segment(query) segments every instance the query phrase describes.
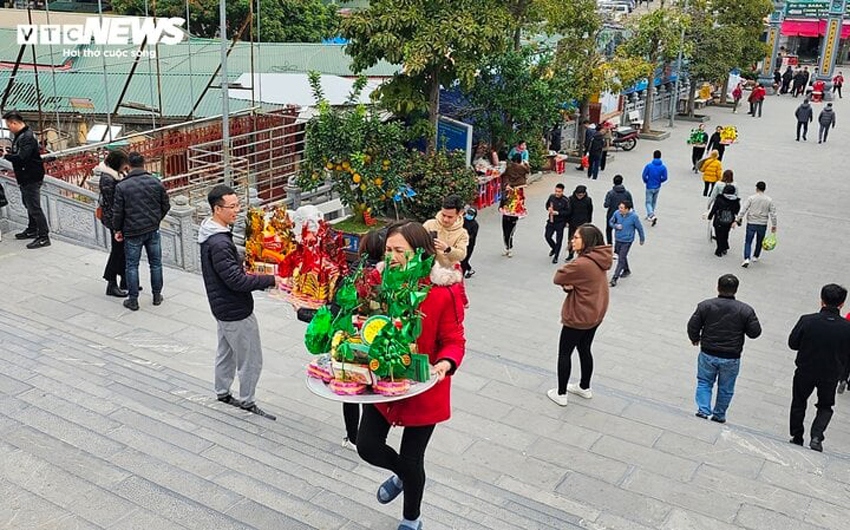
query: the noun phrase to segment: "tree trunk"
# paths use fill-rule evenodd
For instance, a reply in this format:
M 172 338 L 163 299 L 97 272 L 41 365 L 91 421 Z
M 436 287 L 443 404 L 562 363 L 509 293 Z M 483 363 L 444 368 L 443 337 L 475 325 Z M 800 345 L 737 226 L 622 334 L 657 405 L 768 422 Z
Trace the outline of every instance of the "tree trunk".
M 584 100 L 580 102 L 577 120 L 579 125 L 576 129 L 576 142 L 580 156 L 582 153 L 582 147 L 584 143 L 585 131 L 585 127 L 582 126 L 582 122 L 589 117 L 589 100 Z
M 694 117 L 695 96 L 697 89 L 697 85 L 695 81 L 690 84 L 690 87 L 688 96 L 687 109 L 687 113 L 689 117 Z
M 642 132 L 646 133 L 650 132 L 653 108 L 653 100 L 655 91 L 654 80 L 654 71 L 650 78 L 647 90 L 645 108 L 643 119 L 644 121 L 641 130 Z
M 729 85 L 730 80 L 730 76 L 728 73 L 725 78 L 723 83 L 723 87 L 721 91 L 720 100 L 719 105 L 726 105 L 728 97 L 727 96 Z
M 439 73 L 440 67 L 435 65 L 430 76 L 429 97 L 429 122 L 432 128 L 428 136 L 428 140 L 426 146 L 427 154 L 431 155 L 436 151 L 436 144 L 437 124 L 439 116 L 440 88 Z
M 514 32 L 513 41 L 514 47 L 514 51 L 519 51 L 521 47 L 521 27 L 518 26 L 515 30 Z

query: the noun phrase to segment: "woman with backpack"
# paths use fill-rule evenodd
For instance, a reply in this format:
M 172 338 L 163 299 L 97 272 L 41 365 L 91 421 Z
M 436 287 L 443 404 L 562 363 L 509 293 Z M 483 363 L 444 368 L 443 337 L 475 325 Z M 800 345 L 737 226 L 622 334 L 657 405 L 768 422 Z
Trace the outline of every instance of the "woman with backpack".
M 715 255 L 721 257 L 725 255 L 729 248 L 729 234 L 734 225 L 736 217 L 740 210 L 740 200 L 737 196 L 735 186 L 728 183 L 723 190 L 723 194 L 718 196 L 714 202 L 707 218 L 712 221 L 714 226 L 716 242 L 716 248 Z

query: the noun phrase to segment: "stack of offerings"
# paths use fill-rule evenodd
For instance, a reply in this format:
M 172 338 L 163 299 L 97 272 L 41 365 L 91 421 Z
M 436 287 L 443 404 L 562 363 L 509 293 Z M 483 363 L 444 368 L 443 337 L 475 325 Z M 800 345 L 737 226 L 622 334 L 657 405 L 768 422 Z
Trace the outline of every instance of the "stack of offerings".
M 303 224 L 300 240 L 292 251 L 285 256 L 278 266 L 278 275 L 286 279 L 281 286 L 283 294 L 293 306 L 317 308 L 329 303 L 333 298 L 340 278 L 346 274 L 348 267 L 345 257 L 343 236 L 332 229 L 324 220 L 318 222 L 316 230 L 312 230 L 309 224 Z
M 383 272 L 361 266 L 341 283 L 335 299 L 336 313 L 326 306 L 319 309 L 307 328 L 304 341 L 308 351 L 319 357 L 307 367 L 307 375 L 325 381 L 332 392 L 341 395 L 355 395 L 369 392 L 386 396 L 398 396 L 409 392 L 412 382 L 427 382 L 430 377 L 430 367 L 428 355 L 417 352 L 416 340 L 421 333 L 421 315 L 418 309 L 431 287 L 427 282 L 433 262 L 433 257 L 425 258 L 420 250 L 404 267 L 390 268 L 386 262 Z
M 296 247 L 296 242 L 293 236 L 292 229 L 294 225 L 287 212 L 285 206 L 281 206 L 268 211 L 261 208 L 252 208 L 248 210 L 246 220 L 246 239 L 245 246 L 246 252 L 245 263 L 248 273 L 279 275 L 279 265 Z

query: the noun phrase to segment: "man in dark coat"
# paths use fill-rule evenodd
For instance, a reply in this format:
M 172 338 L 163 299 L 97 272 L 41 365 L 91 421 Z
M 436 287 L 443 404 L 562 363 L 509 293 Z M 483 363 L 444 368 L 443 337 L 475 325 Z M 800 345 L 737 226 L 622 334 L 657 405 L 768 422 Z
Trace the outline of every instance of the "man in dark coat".
M 613 179 L 613 188 L 606 193 L 603 206 L 606 208 L 606 217 L 605 221 L 606 229 L 606 240 L 609 245 L 613 245 L 613 228 L 608 224 L 611 218 L 618 209 L 620 203 L 627 201 L 634 204 L 631 193 L 627 190 L 623 184 L 623 176 L 618 174 Z
M 549 196 L 545 205 L 548 215 L 545 230 L 544 237 L 550 248 L 549 256 L 552 256 L 552 263 L 558 263 L 563 241 L 564 230 L 568 222 L 570 211 L 570 203 L 567 197 L 564 196 L 564 190 L 565 186 L 561 183 L 555 185 L 554 193 Z
M 811 426 L 810 448 L 819 452 L 823 450 L 824 433 L 833 414 L 836 389 L 839 380 L 846 381 L 850 364 L 850 322 L 840 316 L 839 312 L 846 300 L 847 290 L 838 284 L 827 284 L 821 290 L 821 307 L 820 312 L 801 316 L 788 338 L 788 346 L 797 352 L 790 413 L 790 425 L 791 443 L 803 446 L 804 422 L 807 402 L 813 391 L 817 390 L 816 414 Z
M 212 216 L 204 221 L 199 230 L 198 242 L 201 246 L 201 261 L 204 283 L 210 307 L 217 322 L 218 345 L 215 363 L 215 390 L 219 401 L 240 407 L 245 410 L 272 420 L 277 418 L 261 409 L 255 404 L 255 392 L 262 368 L 262 351 L 257 320 L 253 312 L 254 306 L 252 291 L 274 287 L 280 278 L 272 275 L 247 275 L 232 238 L 230 227 L 236 220 L 240 207 L 239 198 L 229 186 L 217 185 L 208 193 L 208 201 L 212 210 Z M 229 391 L 237 372 L 239 376 L 239 399 L 234 398 Z
M 780 92 L 784 94 L 788 93 L 792 80 L 794 76 L 793 70 L 791 65 L 790 64 L 782 75 L 782 86 Z
M 593 205 L 592 200 L 587 194 L 587 188 L 583 185 L 578 185 L 569 199 L 568 231 L 569 253 L 565 261 L 569 261 L 573 259 L 574 253 L 572 246 L 572 238 L 577 228 L 583 224 L 592 223 Z
M 125 242 L 126 279 L 129 295 L 122 305 L 133 311 L 138 311 L 139 279 L 138 271 L 143 247 L 149 263 L 154 306 L 162 304 L 163 275 L 161 238 L 159 228 L 162 221 L 170 209 L 170 202 L 166 190 L 160 181 L 144 169 L 145 158 L 137 152 L 130 152 L 128 156 L 130 171 L 124 179 L 116 185 L 114 198 L 112 226 L 117 240 Z
M 11 111 L 3 115 L 7 127 L 14 135 L 11 151 L 3 157 L 12 164 L 21 195 L 23 206 L 27 209 L 28 223 L 26 230 L 15 235 L 17 240 L 32 239 L 26 248 L 31 249 L 43 248 L 50 245 L 48 222 L 41 206 L 40 194 L 45 172 L 38 142 L 30 128 L 26 124 L 19 112 Z
M 808 124 L 813 121 L 813 110 L 809 102 L 808 98 L 805 98 L 800 106 L 799 105 L 795 112 L 795 116 L 797 120 L 796 137 L 796 141 L 800 141 L 801 131 L 802 129 L 802 136 L 805 142 L 807 138 Z

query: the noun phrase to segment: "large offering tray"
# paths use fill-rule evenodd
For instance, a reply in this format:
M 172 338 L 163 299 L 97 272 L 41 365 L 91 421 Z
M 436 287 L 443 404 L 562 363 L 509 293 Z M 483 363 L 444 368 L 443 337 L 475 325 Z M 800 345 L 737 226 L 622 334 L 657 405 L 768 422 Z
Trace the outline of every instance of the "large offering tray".
M 334 401 L 347 403 L 366 404 L 372 404 L 387 403 L 406 399 L 422 393 L 428 390 L 437 383 L 437 379 L 433 376 L 426 382 L 411 382 L 410 389 L 406 393 L 398 395 L 390 396 L 374 393 L 368 390 L 362 394 L 354 395 L 342 395 L 334 393 L 326 383 L 319 379 L 311 377 L 307 377 L 306 384 L 308 389 L 315 394 L 321 397 Z

